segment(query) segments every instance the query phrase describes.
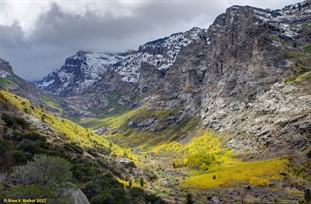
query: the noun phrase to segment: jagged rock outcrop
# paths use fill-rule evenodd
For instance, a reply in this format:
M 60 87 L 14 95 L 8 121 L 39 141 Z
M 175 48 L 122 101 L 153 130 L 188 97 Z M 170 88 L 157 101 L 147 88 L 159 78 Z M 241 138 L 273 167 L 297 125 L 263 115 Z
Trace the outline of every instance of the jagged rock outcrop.
M 118 165 L 121 165 L 127 168 L 131 167 L 132 168 L 136 168 L 136 166 L 132 160 L 127 158 L 122 158 L 118 161 Z
M 8 62 L 4 60 L 0 59 L 0 77 L 3 78 L 12 78 L 14 73 L 13 72 L 12 68 Z

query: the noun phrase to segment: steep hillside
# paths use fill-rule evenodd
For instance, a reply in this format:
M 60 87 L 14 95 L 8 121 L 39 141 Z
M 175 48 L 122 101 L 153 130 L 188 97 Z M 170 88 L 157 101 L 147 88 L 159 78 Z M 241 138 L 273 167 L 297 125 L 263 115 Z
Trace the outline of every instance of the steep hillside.
M 41 105 L 47 108 L 51 111 L 56 112 L 62 112 L 59 108 L 63 100 L 59 98 L 49 92 L 41 90 L 37 88 L 30 83 L 21 78 L 15 74 L 14 73 L 10 63 L 2 59 L 0 59 L 0 88 L 4 90 L 8 91 L 24 98 L 26 98 L 38 105 L 42 104 Z
M 77 203 L 82 204 L 103 202 L 108 203 L 126 203 L 126 199 L 136 203 L 167 203 L 160 198 L 145 192 L 139 184 L 139 179 L 143 180 L 150 177 L 139 161 L 137 156 L 130 154 L 130 150 L 122 149 L 109 141 L 68 120 L 59 118 L 42 107 L 38 106 L 26 99 L 17 96 L 0 89 L 0 108 L 1 114 L 0 129 L 0 200 L 4 203 L 19 202 L 18 199 L 24 199 L 22 203 L 33 202 L 58 203 Z M 130 181 L 132 188 L 124 189 L 124 185 L 129 185 Z M 129 159 L 126 157 L 131 157 L 136 163 Z M 127 170 L 131 165 L 131 171 Z

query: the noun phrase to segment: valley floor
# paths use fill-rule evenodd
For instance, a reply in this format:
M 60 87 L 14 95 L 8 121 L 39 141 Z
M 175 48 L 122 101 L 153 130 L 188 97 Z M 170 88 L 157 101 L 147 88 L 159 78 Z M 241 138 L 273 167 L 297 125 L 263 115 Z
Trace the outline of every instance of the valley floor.
M 293 187 L 283 187 L 281 181 L 262 186 L 255 186 L 245 182 L 233 187 L 205 188 L 197 188 L 185 187 L 184 184 L 186 180 L 193 176 L 193 170 L 186 167 L 174 168 L 172 164 L 172 155 L 166 155 L 158 153 L 147 153 L 148 156 L 144 157 L 141 161 L 159 177 L 156 180 L 147 182 L 144 188 L 148 191 L 165 199 L 167 202 L 179 204 L 187 203 L 187 194 L 191 194 L 193 202 L 197 204 L 220 203 L 280 203 L 295 204 L 304 197 L 304 189 L 298 189 L 303 187 L 294 185 Z M 236 175 L 232 175 L 233 179 Z

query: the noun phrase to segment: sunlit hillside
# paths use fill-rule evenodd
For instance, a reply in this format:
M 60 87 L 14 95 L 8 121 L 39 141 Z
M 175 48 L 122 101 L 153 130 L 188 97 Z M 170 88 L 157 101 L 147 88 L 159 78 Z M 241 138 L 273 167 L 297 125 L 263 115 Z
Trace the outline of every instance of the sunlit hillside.
M 22 98 L 3 90 L 0 90 L 0 107 L 2 111 L 0 123 L 0 200 L 6 202 L 7 198 L 13 201 L 21 197 L 49 203 L 69 203 L 86 202 L 87 198 L 92 203 L 104 202 L 105 203 L 124 203 L 129 199 L 133 202 L 167 203 L 160 198 L 145 191 L 143 187 L 143 183 L 146 179 L 142 169 L 138 167 L 136 169 L 140 177 L 137 177 L 137 173 L 126 171 L 124 166 L 117 163 L 120 158 L 131 158 L 137 166 L 144 166 L 139 160 L 138 156 L 132 154 L 130 150 L 120 148 L 119 146 L 104 138 L 64 118 L 60 118 L 54 114 L 49 112 L 42 106 L 37 106 L 26 99 Z M 128 189 L 123 188 L 127 182 Z

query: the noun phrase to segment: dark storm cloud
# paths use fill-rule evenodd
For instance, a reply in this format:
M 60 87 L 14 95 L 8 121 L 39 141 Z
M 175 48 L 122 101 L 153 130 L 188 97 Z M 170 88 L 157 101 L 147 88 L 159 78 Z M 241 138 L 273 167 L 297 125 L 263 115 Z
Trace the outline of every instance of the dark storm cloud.
M 17 22 L 11 26 L 1 26 L 1 50 L 0 57 L 10 62 L 14 69 L 15 73 L 28 80 L 38 80 L 52 71 L 61 67 L 64 62 L 65 58 L 74 54 L 80 50 L 90 51 L 113 52 L 127 51 L 129 49 L 137 49 L 139 45 L 158 38 L 167 36 L 175 32 L 183 32 L 190 29 L 195 26 L 205 27 L 206 28 L 210 25 L 217 15 L 221 14 L 230 4 L 226 1 L 220 1 L 216 3 L 212 3 L 209 1 L 179 1 L 177 2 L 162 1 L 158 2 L 149 2 L 132 8 L 132 15 L 121 15 L 117 16 L 108 9 L 102 9 L 106 11 L 102 13 L 93 10 L 89 10 L 81 14 L 66 11 L 60 8 L 58 4 L 54 3 L 50 4 L 50 8 L 37 19 L 31 32 L 25 33 Z M 122 5 L 117 3 L 114 8 Z M 109 6 L 109 4 L 102 4 L 102 6 Z
M 159 32 L 160 28 L 162 33 L 166 33 L 165 35 L 170 35 L 172 32 L 185 31 L 177 29 L 177 24 L 189 22 L 199 14 L 204 12 L 204 8 L 189 2 L 181 3 L 174 3 L 164 2 L 160 4 L 154 2 L 148 4 L 144 7 L 136 10 L 134 16 L 115 18 L 109 13 L 104 16 L 100 16 L 92 12 L 86 12 L 83 16 L 79 15 L 74 15 L 62 12 L 56 4 L 52 4 L 51 10 L 47 13 L 42 15 L 38 20 L 36 24 L 36 32 L 33 32 L 30 38 L 31 43 L 44 43 L 52 44 L 56 46 L 67 46 L 76 49 L 94 49 L 104 51 L 122 51 L 131 48 L 136 48 L 148 38 L 148 33 Z M 199 10 L 193 14 L 194 9 Z M 158 37 L 166 37 L 163 35 Z M 190 29 L 190 26 L 185 29 Z M 207 22 L 207 25 L 211 22 Z
M 191 28 L 191 27 L 177 29 L 182 26 L 179 24 L 190 22 L 196 15 L 189 11 L 191 4 L 187 3 L 180 3 L 176 4 L 167 2 L 160 3 L 151 3 L 135 11 L 133 16 L 116 18 L 111 14 L 107 13 L 103 16 L 94 13 L 89 11 L 82 15 L 76 15 L 68 13 L 64 13 L 57 4 L 51 4 L 51 8 L 47 13 L 43 13 L 37 20 L 35 24 L 35 29 L 27 37 L 18 24 L 8 27 L 2 27 L 2 38 L 3 42 L 2 47 L 3 51 L 1 57 L 9 61 L 12 65 L 16 73 L 27 80 L 34 80 L 39 79 L 61 66 L 66 58 L 80 50 L 110 52 L 115 52 L 126 51 L 129 49 L 137 49 L 139 45 L 151 40 L 171 34 L 174 32 L 184 31 Z
M 103 17 L 87 11 L 83 16 L 79 15 L 74 15 L 62 12 L 56 4 L 53 4 L 51 10 L 47 13 L 41 16 L 36 23 L 36 32 L 33 32 L 29 39 L 31 43 L 49 44 L 66 48 L 79 49 L 93 49 L 105 51 L 111 50 L 112 51 L 120 51 L 125 49 L 129 45 L 121 43 L 126 40 L 127 38 L 131 37 L 134 33 L 143 31 L 141 24 L 134 23 L 132 18 L 115 19 L 110 15 L 108 14 Z M 131 44 L 134 45 L 135 41 Z

